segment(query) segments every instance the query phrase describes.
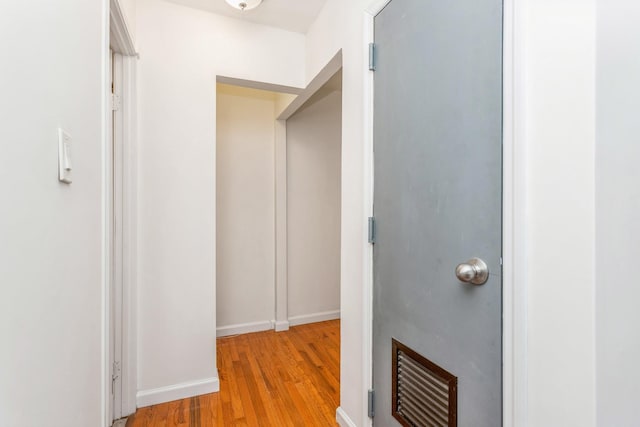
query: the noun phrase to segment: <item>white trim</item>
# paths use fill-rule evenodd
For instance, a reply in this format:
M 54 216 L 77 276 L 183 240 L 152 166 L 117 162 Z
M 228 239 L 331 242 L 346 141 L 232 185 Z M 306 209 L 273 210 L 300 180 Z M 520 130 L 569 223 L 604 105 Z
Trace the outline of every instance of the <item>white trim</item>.
M 290 325 L 289 321 L 276 321 L 274 325 L 274 330 L 277 332 L 281 332 L 289 330 L 290 326 Z
M 525 107 L 524 93 L 523 39 L 521 2 L 517 0 L 504 0 L 503 113 L 503 315 L 503 426 L 508 427 L 525 427 L 527 410 L 526 381 L 527 377 L 526 352 L 526 278 L 524 268 L 526 256 L 524 240 L 526 227 L 526 179 L 524 139 L 524 129 L 521 121 L 522 111 Z M 364 167 L 365 171 L 364 218 L 370 216 L 373 206 L 373 73 L 363 68 L 365 117 L 365 140 Z M 372 383 L 372 296 L 373 292 L 372 271 L 372 249 L 366 244 L 363 266 L 365 273 L 363 323 L 363 365 L 365 376 L 362 393 L 366 394 Z M 365 12 L 364 39 L 364 64 L 368 64 L 368 44 L 374 41 L 374 18 L 392 0 L 376 0 Z M 368 417 L 367 399 L 363 398 L 363 417 L 371 426 L 371 421 Z M 363 231 L 367 226 L 363 220 Z
M 504 0 L 503 71 L 503 423 L 504 427 L 526 427 L 527 397 L 526 393 L 527 376 L 526 343 L 527 339 L 526 318 L 526 276 L 525 272 L 526 250 L 525 240 L 526 228 L 526 163 L 525 134 L 522 121 L 525 105 L 524 92 L 525 81 L 523 61 L 523 32 L 522 2 L 518 0 Z
M 112 231 L 111 296 L 113 331 L 113 360 L 120 365 L 121 369 L 114 383 L 113 414 L 114 419 L 122 418 L 123 385 L 122 376 L 124 334 L 124 268 L 123 264 L 124 240 L 123 226 L 124 222 L 123 198 L 124 190 L 123 186 L 124 144 L 124 116 L 121 104 L 117 109 L 114 108 L 112 116 L 112 207 L 112 219 L 111 223 Z M 120 104 L 116 99 L 121 99 L 123 93 L 121 86 L 124 79 L 123 72 L 123 56 L 115 52 L 112 57 L 113 61 L 112 65 L 113 103 Z
M 513 162 L 506 159 L 513 159 L 513 53 L 513 18 L 512 1 L 506 0 L 502 2 L 504 6 L 503 40 L 503 177 L 503 226 L 504 230 L 513 228 L 514 213 L 512 209 L 513 199 Z M 503 288 L 502 292 L 503 304 L 503 336 L 502 340 L 503 362 L 503 426 L 513 426 L 513 349 L 514 333 L 512 321 L 514 312 L 513 308 L 513 241 L 511 237 L 503 233 Z
M 336 310 L 332 311 L 329 311 L 309 314 L 305 315 L 295 316 L 289 318 L 289 322 L 290 326 L 295 326 L 326 321 L 340 319 L 340 310 Z
M 239 324 L 217 327 L 216 332 L 217 337 L 223 337 L 236 335 L 250 333 L 266 331 L 274 329 L 274 321 L 261 321 L 257 322 L 254 322 Z
M 135 56 L 137 55 L 131 34 L 126 23 L 125 17 L 118 0 L 110 0 L 110 44 L 114 52 L 127 56 Z
M 138 238 L 137 215 L 137 130 L 136 113 L 137 109 L 136 94 L 136 73 L 137 57 L 125 56 L 122 59 L 121 101 L 122 115 L 122 148 L 123 152 L 122 177 L 122 212 L 123 218 L 122 235 L 122 278 L 123 282 L 122 315 L 122 417 L 135 413 L 136 408 L 137 372 L 136 296 L 137 292 L 137 244 Z
M 341 427 L 357 427 L 357 426 L 350 418 L 346 413 L 341 407 L 338 407 L 336 411 L 336 420 L 340 426 Z
M 224 337 L 271 330 L 278 332 L 287 331 L 291 326 L 295 326 L 326 321 L 340 319 L 340 310 L 329 311 L 291 317 L 287 320 L 281 321 L 266 321 L 252 322 L 232 325 L 217 327 L 216 332 L 217 337 Z
M 111 359 L 110 318 L 109 312 L 110 308 L 110 254 L 109 231 L 109 211 L 110 207 L 109 194 L 109 177 L 110 163 L 109 158 L 110 136 L 110 118 L 111 114 L 110 101 L 110 62 L 111 52 L 109 48 L 109 40 L 110 10 L 108 0 L 102 0 L 103 21 L 102 26 L 102 45 L 100 53 L 102 57 L 102 71 L 101 75 L 102 83 L 100 93 L 102 108 L 101 133 L 101 156 L 102 160 L 101 187 L 102 194 L 101 201 L 101 231 L 102 235 L 101 286 L 101 408 L 101 417 L 100 426 L 107 427 L 111 426 L 111 372 L 110 363 Z
M 167 402 L 188 398 L 196 396 L 218 392 L 220 388 L 219 377 L 213 377 L 200 380 L 182 383 L 148 390 L 142 390 L 137 393 L 137 407 L 144 407 Z

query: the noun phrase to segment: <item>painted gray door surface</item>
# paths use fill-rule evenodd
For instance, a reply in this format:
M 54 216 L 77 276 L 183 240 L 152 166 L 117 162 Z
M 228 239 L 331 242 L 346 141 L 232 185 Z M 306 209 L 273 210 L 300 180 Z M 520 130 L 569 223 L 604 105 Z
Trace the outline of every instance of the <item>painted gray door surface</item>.
M 374 258 L 373 344 L 375 403 L 374 425 L 380 427 L 401 425 L 392 416 L 392 337 L 457 377 L 457 425 L 465 427 L 496 427 L 502 425 L 502 294 L 501 253 L 502 205 L 502 0 L 393 0 L 375 17 L 375 32 L 374 199 L 375 231 Z M 490 271 L 488 282 L 480 286 L 464 283 L 456 278 L 456 266 L 474 257 L 484 259 Z M 439 425 L 422 422 L 415 425 Z

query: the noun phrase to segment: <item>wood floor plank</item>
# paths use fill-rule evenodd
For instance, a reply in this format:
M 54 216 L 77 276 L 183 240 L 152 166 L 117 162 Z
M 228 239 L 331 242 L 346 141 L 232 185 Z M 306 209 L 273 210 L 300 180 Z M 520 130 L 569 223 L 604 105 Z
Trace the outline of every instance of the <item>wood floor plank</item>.
M 184 427 L 188 426 L 188 413 L 189 399 L 184 399 L 176 401 L 169 402 L 168 407 L 168 420 L 167 427 Z
M 271 331 L 221 338 L 217 342 L 217 357 L 221 388 L 220 392 L 139 409 L 127 422 L 128 427 L 336 427 L 335 412 L 339 402 L 340 325 L 339 320 L 292 327 L 289 331 L 276 333 Z
M 200 396 L 200 426 L 195 425 L 195 427 L 217 427 L 218 413 L 217 408 L 218 394 L 209 394 L 207 395 Z

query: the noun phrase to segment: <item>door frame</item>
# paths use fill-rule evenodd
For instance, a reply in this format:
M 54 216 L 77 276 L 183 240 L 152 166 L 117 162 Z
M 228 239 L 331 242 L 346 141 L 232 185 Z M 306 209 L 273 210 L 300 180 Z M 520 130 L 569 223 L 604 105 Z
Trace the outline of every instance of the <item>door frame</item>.
M 526 423 L 526 383 L 527 379 L 526 342 L 526 301 L 525 248 L 526 214 L 525 194 L 527 189 L 526 180 L 523 115 L 525 109 L 523 65 L 523 0 L 503 0 L 504 27 L 503 32 L 503 228 L 503 391 L 503 427 L 524 427 Z M 368 69 L 369 57 L 369 44 L 374 42 L 374 18 L 393 0 L 376 0 L 364 12 L 363 57 L 364 105 L 364 195 L 363 218 L 373 216 L 373 192 L 374 186 L 373 151 L 374 101 L 374 73 Z M 372 421 L 368 416 L 367 391 L 373 387 L 373 322 L 373 245 L 363 241 L 363 275 L 364 279 L 363 318 L 363 396 L 362 419 L 367 420 L 367 425 L 372 425 Z M 367 235 L 367 222 L 363 221 L 363 236 Z
M 119 183 L 113 187 L 115 221 L 121 225 L 112 231 L 115 237 L 113 252 L 117 255 L 112 261 L 112 268 L 119 273 L 113 276 L 111 282 L 114 287 L 119 287 L 121 291 L 113 296 L 113 312 L 116 317 L 113 321 L 120 327 L 115 336 L 116 344 L 120 348 L 121 361 L 120 372 L 121 382 L 120 411 L 116 413 L 116 417 L 125 417 L 135 412 L 137 387 L 136 380 L 136 336 L 135 332 L 136 260 L 137 229 L 136 216 L 136 180 L 135 111 L 135 69 L 136 57 L 123 55 L 115 51 L 113 68 L 119 107 L 114 113 L 116 120 L 113 127 L 114 133 L 114 148 L 117 155 L 113 160 L 114 181 Z
M 136 314 L 136 281 L 137 216 L 136 201 L 137 196 L 136 81 L 136 68 L 137 54 L 122 10 L 117 0 L 110 0 L 106 5 L 108 12 L 104 88 L 104 108 L 105 113 L 103 149 L 103 379 L 103 420 L 105 426 L 111 426 L 115 419 L 125 417 L 135 412 L 137 387 L 136 376 L 137 361 Z M 120 356 L 120 391 L 117 405 L 113 405 L 111 392 L 114 361 L 114 348 L 118 348 Z M 113 101 L 111 94 L 111 75 L 112 69 L 119 103 L 117 111 L 112 111 Z M 120 153 L 115 158 L 112 154 L 114 145 Z M 121 225 L 116 230 L 113 226 L 116 217 Z M 115 127 L 112 119 L 115 112 L 116 119 Z M 114 179 L 118 181 L 118 185 L 113 185 Z M 119 215 L 113 214 L 117 207 Z M 112 65 L 111 49 L 114 53 Z

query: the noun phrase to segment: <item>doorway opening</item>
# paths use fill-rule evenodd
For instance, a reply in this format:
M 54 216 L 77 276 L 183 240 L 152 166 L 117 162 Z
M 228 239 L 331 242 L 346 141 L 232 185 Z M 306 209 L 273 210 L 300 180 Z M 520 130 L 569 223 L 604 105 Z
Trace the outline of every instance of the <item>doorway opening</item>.
M 217 237 L 217 336 L 221 337 L 273 329 L 286 330 L 289 326 L 338 319 L 340 314 L 341 106 L 341 74 L 337 73 L 286 120 L 278 120 L 279 112 L 295 97 L 291 95 L 219 83 L 217 87 Z
M 339 402 L 339 353 L 342 111 L 342 74 L 339 68 L 311 93 L 295 94 L 258 89 L 252 84 L 231 84 L 227 78 L 217 83 L 216 226 L 216 318 L 218 365 L 221 381 L 221 400 L 225 400 L 226 387 L 233 387 L 234 364 L 227 365 L 226 349 L 242 344 L 245 352 L 251 342 L 261 341 L 266 345 L 282 345 L 282 354 L 290 354 L 286 343 L 303 345 L 296 352 L 301 359 L 319 354 L 333 354 L 334 358 L 322 362 L 336 370 L 331 380 L 314 377 L 318 373 L 308 372 L 305 380 L 333 383 L 332 420 Z M 300 336 L 312 337 L 307 343 Z

